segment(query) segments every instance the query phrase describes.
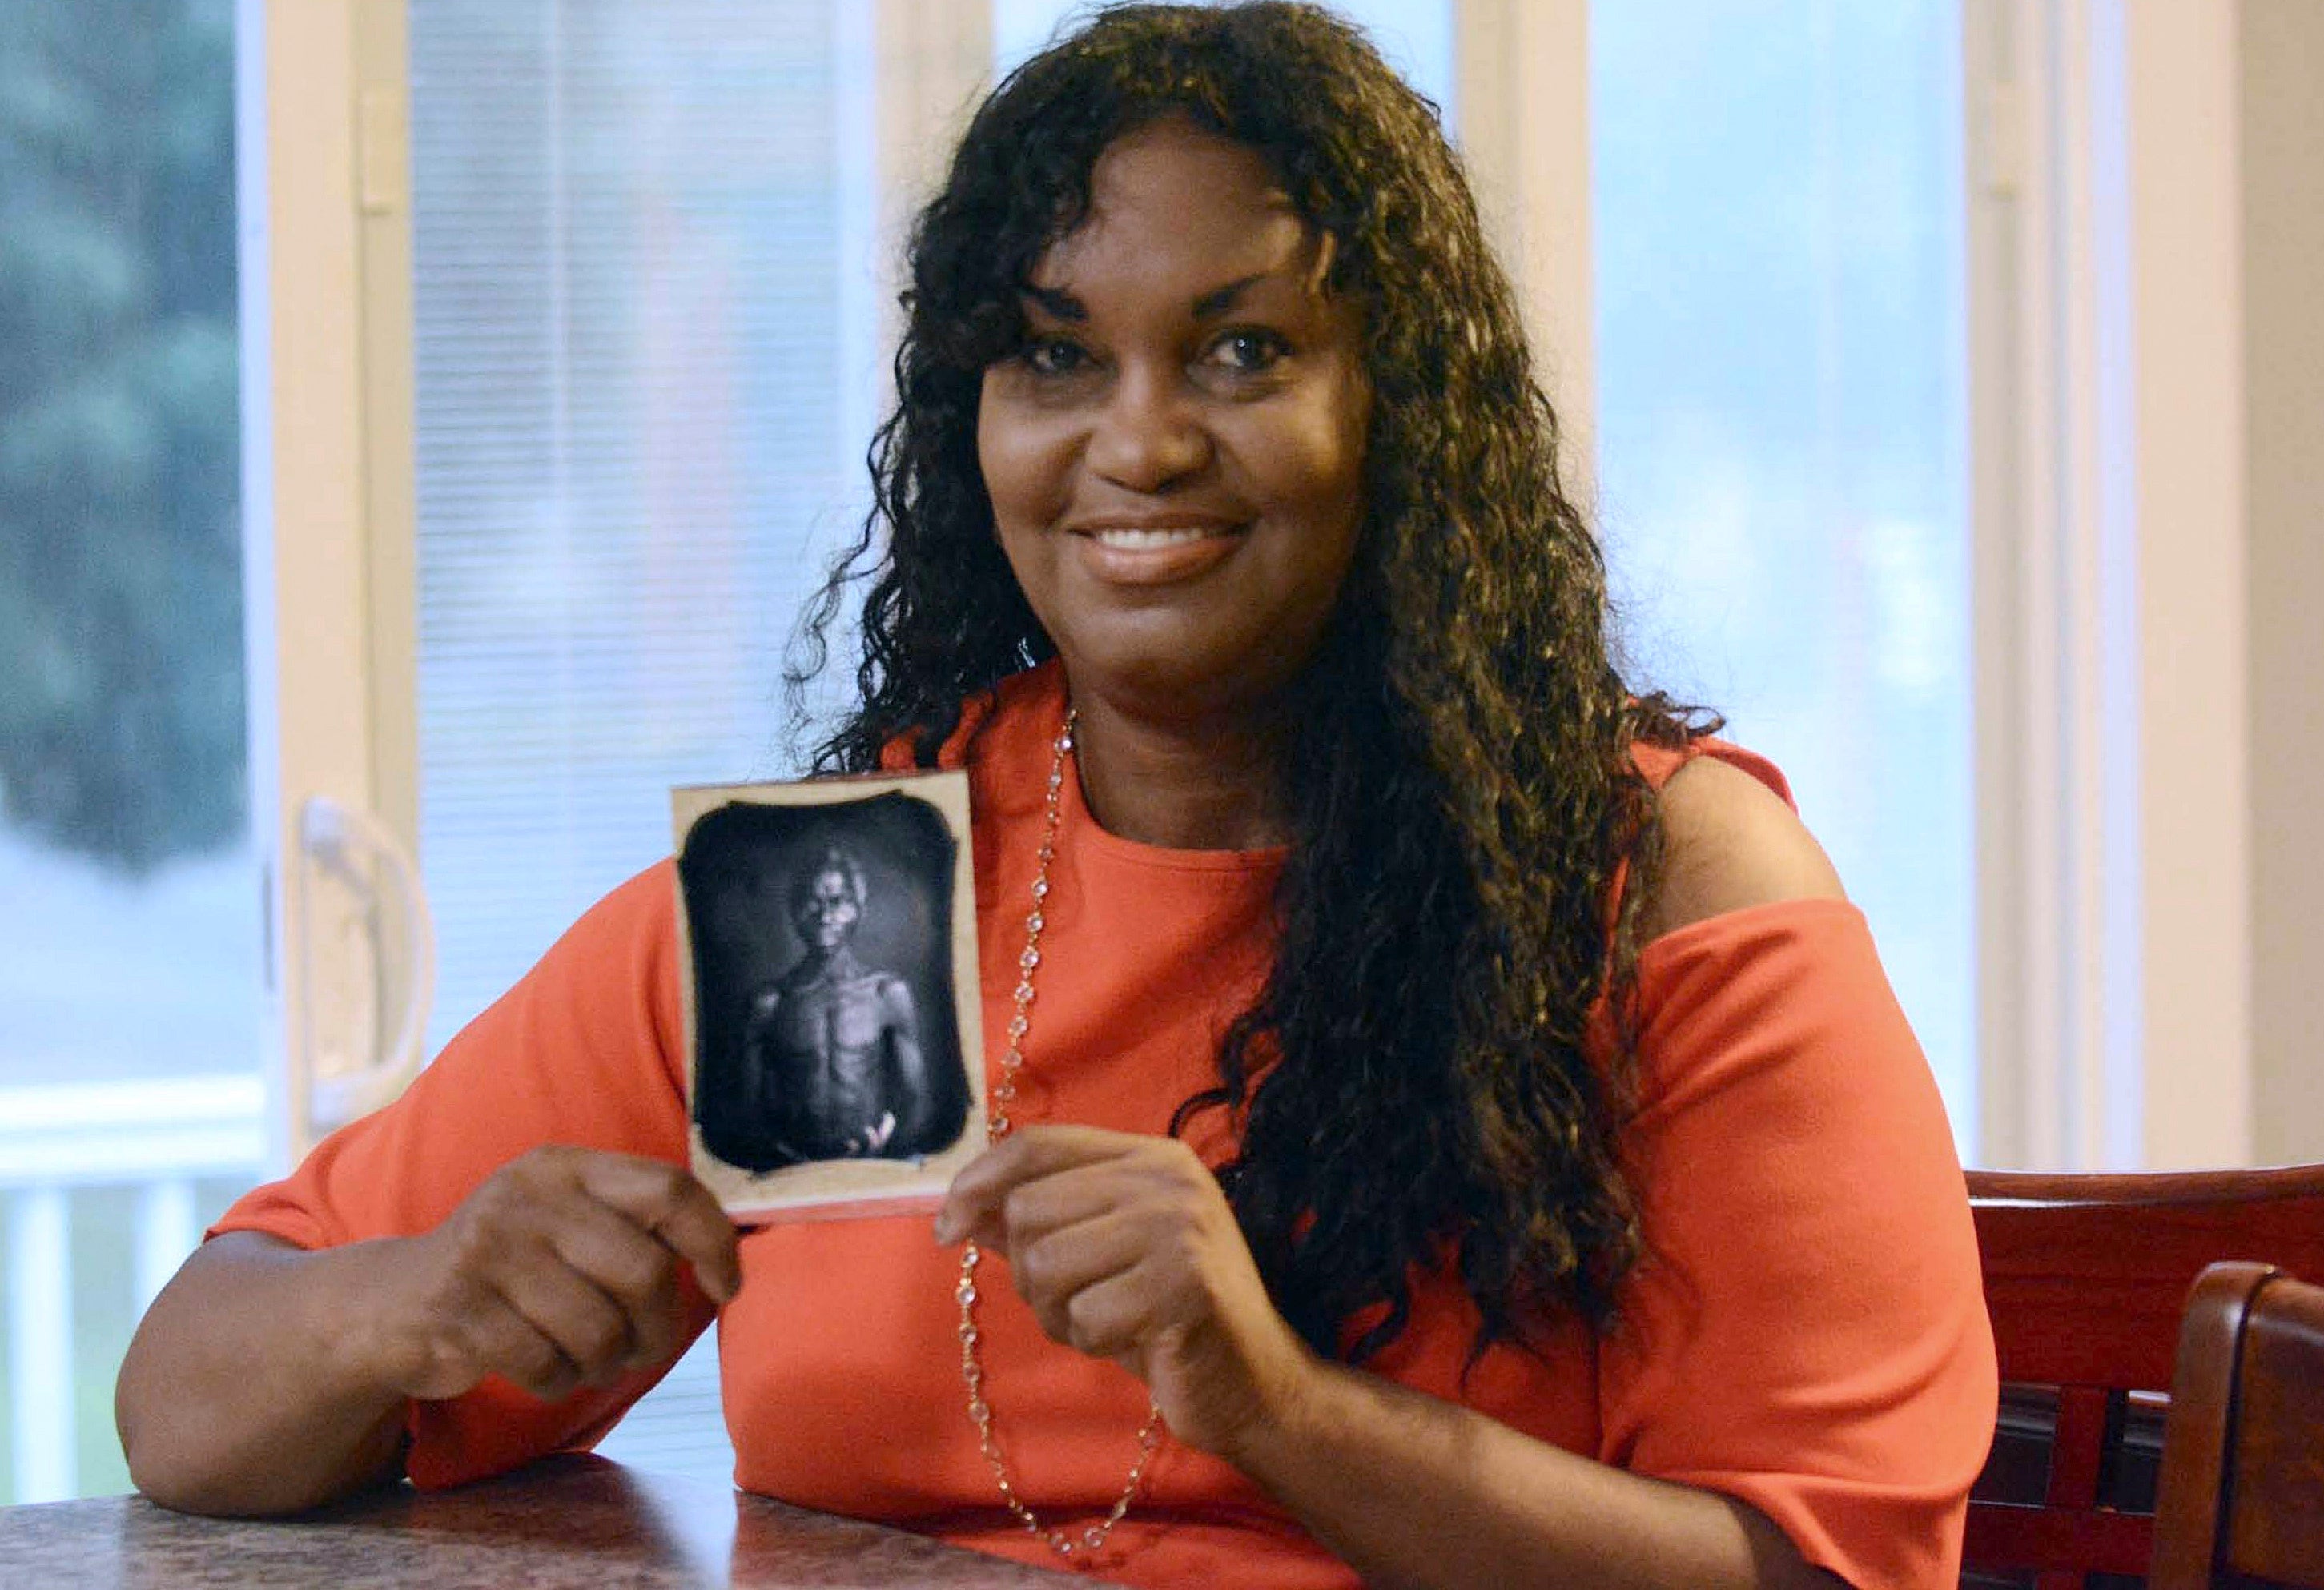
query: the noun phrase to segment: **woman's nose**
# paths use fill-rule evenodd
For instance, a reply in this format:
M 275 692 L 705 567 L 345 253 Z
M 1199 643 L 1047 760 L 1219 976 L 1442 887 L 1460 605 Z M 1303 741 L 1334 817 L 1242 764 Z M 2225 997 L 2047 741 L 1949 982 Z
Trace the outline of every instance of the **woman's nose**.
M 1211 457 L 1212 439 L 1179 371 L 1156 372 L 1132 366 L 1120 372 L 1095 418 L 1086 454 L 1088 466 L 1108 482 L 1139 492 L 1155 492 L 1201 469 Z

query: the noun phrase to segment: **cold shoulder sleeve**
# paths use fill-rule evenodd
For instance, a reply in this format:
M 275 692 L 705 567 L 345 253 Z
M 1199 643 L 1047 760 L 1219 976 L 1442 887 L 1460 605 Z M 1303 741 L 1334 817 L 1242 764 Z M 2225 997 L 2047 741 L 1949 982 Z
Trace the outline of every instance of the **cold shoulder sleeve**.
M 1840 900 L 1793 900 L 1703 920 L 1649 944 L 1639 963 L 1638 1107 L 1628 1139 L 1648 1253 L 1624 1294 L 1621 1317 L 1600 1347 L 1601 1457 L 1631 1470 L 1734 1494 L 1767 1513 L 1814 1562 L 1859 1586 L 1900 1590 L 1956 1584 L 1965 1502 L 1995 1428 L 1996 1369 L 1964 1185 L 1938 1091 L 1884 976 L 1862 914 Z
M 326 1137 L 287 1180 L 254 1190 L 232 1207 L 210 1232 L 256 1230 L 309 1249 L 430 1230 L 500 1166 L 544 1144 L 571 1144 L 684 1163 L 687 1137 L 673 874 L 667 861 L 630 880 L 586 914 L 510 992 L 469 1024 L 393 1104 Z M 413 1404 L 407 1469 L 415 1483 L 432 1488 L 495 1473 L 551 1450 L 593 1443 L 659 1375 L 653 1370 L 550 1405 L 495 1377 L 457 1400 Z M 698 1335 L 714 1312 L 687 1274 L 681 1281 L 687 1338 Z

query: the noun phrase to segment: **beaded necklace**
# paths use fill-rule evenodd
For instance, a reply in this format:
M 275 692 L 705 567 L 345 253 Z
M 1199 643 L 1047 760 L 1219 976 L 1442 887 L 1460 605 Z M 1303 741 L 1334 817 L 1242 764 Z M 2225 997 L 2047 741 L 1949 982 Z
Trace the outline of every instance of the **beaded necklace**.
M 969 1415 L 978 1432 L 980 1448 L 1006 1506 L 1028 1532 L 1047 1541 L 1060 1557 L 1071 1560 L 1100 1551 L 1132 1504 L 1162 1437 L 1161 1410 L 1149 1398 L 1148 1417 L 1137 1435 L 1137 1449 L 1121 1492 L 1103 1519 L 1075 1535 L 1044 1523 L 1017 1490 L 993 1434 L 993 1414 L 983 1391 L 986 1376 L 978 1350 L 981 1334 L 973 1314 L 979 1296 L 974 1279 L 982 1254 L 973 1239 L 964 1245 L 955 1295 L 960 1312 L 958 1330 Z M 991 1142 L 1003 1141 L 1014 1127 L 1009 1111 L 1018 1096 L 1017 1080 L 1023 1064 L 1022 1043 L 1028 1032 L 1051 873 L 1059 830 L 1065 763 L 1073 749 L 1077 715 L 1070 707 L 1055 741 L 1046 791 L 1043 830 L 1013 1004 L 1000 1077 L 992 1090 L 989 1124 Z

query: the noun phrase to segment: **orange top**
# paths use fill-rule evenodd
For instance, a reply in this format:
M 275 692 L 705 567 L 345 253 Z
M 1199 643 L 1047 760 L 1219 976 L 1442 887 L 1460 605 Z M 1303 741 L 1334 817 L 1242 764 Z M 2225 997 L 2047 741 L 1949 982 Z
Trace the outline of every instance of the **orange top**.
M 1450 1271 L 1418 1277 L 1411 1326 L 1370 1368 L 1572 1450 L 1642 1473 L 1735 1493 L 1768 1513 L 1813 1560 L 1855 1584 L 1903 1589 L 1955 1584 L 1965 1497 L 1994 1429 L 1995 1371 L 1964 1189 L 1937 1092 L 1852 905 L 1803 899 L 1711 918 L 1664 936 L 1642 953 L 1641 1111 L 1630 1134 L 1651 1256 L 1628 1284 L 1622 1324 L 1603 1340 L 1568 1324 L 1541 1356 L 1499 1345 L 1462 1377 L 1476 1312 Z M 673 875 L 665 862 L 617 888 L 448 1046 L 398 1103 L 326 1139 L 289 1180 L 250 1193 L 219 1223 L 313 1246 L 430 1228 L 499 1164 L 549 1140 L 683 1161 L 687 1135 Z M 1038 1562 L 1047 1551 L 1001 1512 L 964 1404 L 953 1293 L 957 1266 L 922 1214 L 757 1228 L 742 1242 L 744 1286 L 720 1319 L 724 1401 L 742 1487 Z M 1100 830 L 1068 779 L 1017 1117 L 1161 1133 L 1177 1104 L 1212 1081 L 1215 1038 L 1264 978 L 1277 855 L 1158 850 Z M 1022 1492 L 1047 1518 L 1072 1522 L 1110 1506 L 1130 1461 L 1146 1397 L 1128 1374 L 1047 1341 L 1012 1291 L 992 1286 L 981 1322 L 997 1429 Z M 1097 1571 L 1129 1584 L 1348 1586 L 1355 1577 L 1232 1467 L 1167 1441 Z M 1005 1034 L 1063 680 L 1053 666 L 1006 683 L 970 757 L 988 1066 Z M 496 1380 L 454 1402 L 414 1405 L 408 1469 L 420 1485 L 446 1485 L 596 1438 L 650 1383 L 650 1377 L 548 1406 Z M 1197 1117 L 1192 1140 L 1213 1163 L 1230 1150 L 1220 1111 Z M 1781 775 L 1745 752 L 1711 747 L 1780 792 Z M 686 1299 L 697 1329 L 710 1310 L 690 1287 Z M 1657 780 L 1679 758 L 1649 756 Z

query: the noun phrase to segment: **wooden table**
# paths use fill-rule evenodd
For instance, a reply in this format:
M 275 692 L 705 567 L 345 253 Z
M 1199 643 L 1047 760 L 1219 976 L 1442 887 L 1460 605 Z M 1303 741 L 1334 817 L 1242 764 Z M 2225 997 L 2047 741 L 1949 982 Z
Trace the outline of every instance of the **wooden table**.
M 538 1590 L 570 1585 L 599 1590 L 656 1590 L 682 1586 L 927 1586 L 971 1590 L 1024 1590 L 1087 1582 L 944 1546 L 905 1532 L 813 1512 L 702 1482 L 649 1475 L 596 1457 L 558 1457 L 502 1479 L 442 1493 L 381 1492 L 291 1521 L 218 1521 L 172 1513 L 135 1496 L 0 1509 L 0 1586 L 196 1590 L 208 1586 L 427 1587 L 433 1590 Z

